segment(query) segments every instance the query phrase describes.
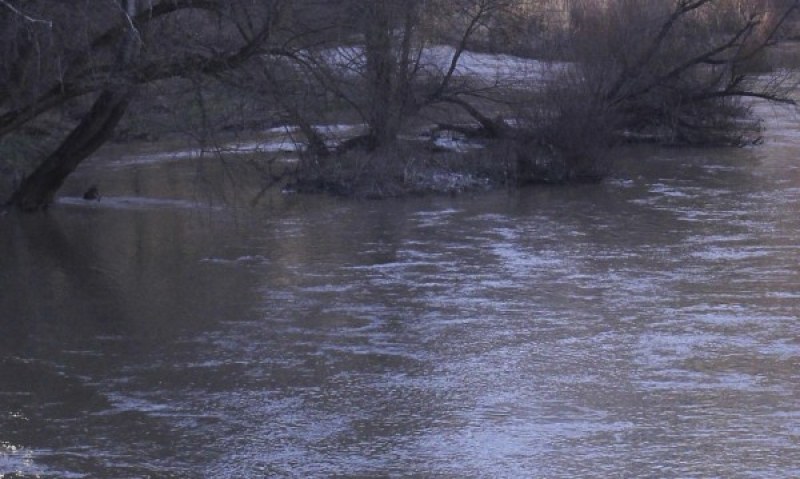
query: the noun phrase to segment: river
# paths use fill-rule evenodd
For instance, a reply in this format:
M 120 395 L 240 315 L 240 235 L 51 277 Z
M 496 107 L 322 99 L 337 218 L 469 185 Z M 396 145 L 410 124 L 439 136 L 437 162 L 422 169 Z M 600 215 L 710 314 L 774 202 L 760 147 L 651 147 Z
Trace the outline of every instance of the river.
M 194 161 L 93 161 L 74 176 L 61 202 L 46 215 L 0 217 L 0 474 L 55 478 L 428 477 L 721 477 L 783 478 L 800 476 L 800 151 L 798 121 L 785 111 L 763 111 L 770 118 L 764 146 L 740 149 L 629 149 L 619 154 L 618 173 L 602 184 L 376 201 L 356 201 L 317 196 L 275 195 L 250 208 L 221 207 L 219 201 L 169 197 L 169 191 L 196 191 L 203 180 Z M 90 182 L 99 182 L 106 197 L 97 203 L 73 199 Z

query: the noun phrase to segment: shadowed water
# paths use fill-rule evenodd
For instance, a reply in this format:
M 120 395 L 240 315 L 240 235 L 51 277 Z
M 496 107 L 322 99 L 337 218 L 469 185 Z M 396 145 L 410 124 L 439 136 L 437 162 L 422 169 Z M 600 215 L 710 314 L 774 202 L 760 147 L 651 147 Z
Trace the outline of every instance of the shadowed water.
M 110 195 L 95 204 L 68 199 L 44 217 L 0 217 L 0 474 L 15 472 L 32 477 L 729 477 L 780 478 L 800 476 L 800 166 L 793 119 L 786 114 L 772 124 L 764 147 L 732 150 L 629 150 L 621 157 L 619 175 L 599 185 L 539 188 L 456 197 L 359 202 L 313 197 L 281 197 L 250 212 L 186 204 L 185 199 L 137 193 L 175 173 L 159 191 L 189 190 L 192 174 L 150 163 L 135 175 L 138 186 L 125 186 L 132 173 L 95 163 L 79 174 L 72 188 L 77 196 L 82 178 L 112 184 Z

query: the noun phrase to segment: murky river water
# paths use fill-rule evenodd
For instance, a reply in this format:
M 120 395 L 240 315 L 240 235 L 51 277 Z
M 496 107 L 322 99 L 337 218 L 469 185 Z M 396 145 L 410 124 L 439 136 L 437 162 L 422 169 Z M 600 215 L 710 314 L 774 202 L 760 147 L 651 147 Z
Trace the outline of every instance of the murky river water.
M 0 474 L 16 472 L 26 477 L 547 477 L 800 477 L 800 148 L 793 119 L 785 114 L 771 125 L 765 147 L 735 150 L 634 150 L 624 153 L 618 177 L 599 185 L 541 188 L 454 197 L 360 202 L 311 197 L 281 197 L 248 212 L 152 198 L 195 177 L 185 161 L 90 165 L 74 179 L 73 194 L 88 181 L 101 181 L 108 197 L 89 206 L 69 199 L 45 216 L 0 219 Z

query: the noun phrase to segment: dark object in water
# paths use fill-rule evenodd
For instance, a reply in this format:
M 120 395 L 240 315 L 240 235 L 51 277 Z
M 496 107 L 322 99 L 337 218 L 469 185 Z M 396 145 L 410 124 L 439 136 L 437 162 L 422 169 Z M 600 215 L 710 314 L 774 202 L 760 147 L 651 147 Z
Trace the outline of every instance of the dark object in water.
M 92 185 L 91 187 L 84 192 L 83 197 L 84 200 L 95 200 L 99 201 L 101 197 L 98 187 L 96 185 Z

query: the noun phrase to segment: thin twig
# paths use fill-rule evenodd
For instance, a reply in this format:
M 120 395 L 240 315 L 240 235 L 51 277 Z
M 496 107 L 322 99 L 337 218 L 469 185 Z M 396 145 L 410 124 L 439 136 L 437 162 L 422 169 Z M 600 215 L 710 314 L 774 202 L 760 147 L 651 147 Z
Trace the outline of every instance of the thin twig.
M 48 26 L 48 28 L 52 28 L 53 22 L 48 20 L 38 19 L 30 16 L 26 14 L 5 0 L 0 0 L 0 4 L 6 7 L 14 13 L 29 22 L 34 23 L 42 23 Z

